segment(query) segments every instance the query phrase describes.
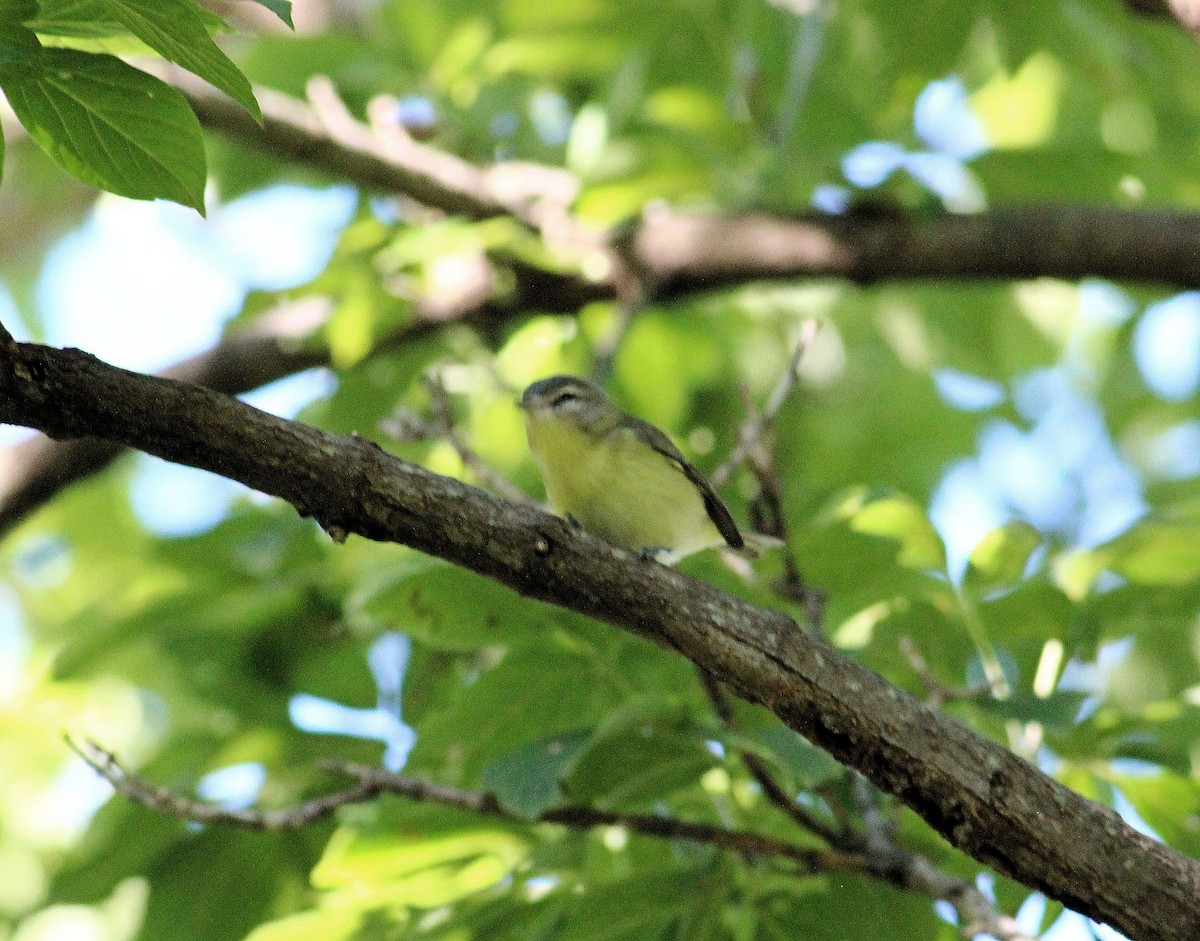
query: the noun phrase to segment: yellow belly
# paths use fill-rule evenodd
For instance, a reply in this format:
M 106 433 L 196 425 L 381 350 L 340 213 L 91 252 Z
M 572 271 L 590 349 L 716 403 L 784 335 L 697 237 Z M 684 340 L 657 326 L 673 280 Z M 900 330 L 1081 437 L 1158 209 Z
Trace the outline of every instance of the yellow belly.
M 585 436 L 575 425 L 555 418 L 528 417 L 527 426 L 530 446 L 541 467 L 550 503 L 559 514 L 572 516 L 586 530 L 615 545 L 632 551 L 669 549 L 669 562 L 706 547 L 722 545 L 726 542 L 708 516 L 701 493 L 675 464 L 627 431 L 616 431 L 597 441 Z

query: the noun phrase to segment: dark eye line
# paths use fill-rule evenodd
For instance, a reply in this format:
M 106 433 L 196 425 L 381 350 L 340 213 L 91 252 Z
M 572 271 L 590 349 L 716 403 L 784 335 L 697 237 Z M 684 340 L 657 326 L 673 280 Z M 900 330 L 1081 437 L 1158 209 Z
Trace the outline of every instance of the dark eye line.
M 553 398 L 551 404 L 552 407 L 557 407 L 566 402 L 578 399 L 578 395 L 571 391 L 562 391 Z

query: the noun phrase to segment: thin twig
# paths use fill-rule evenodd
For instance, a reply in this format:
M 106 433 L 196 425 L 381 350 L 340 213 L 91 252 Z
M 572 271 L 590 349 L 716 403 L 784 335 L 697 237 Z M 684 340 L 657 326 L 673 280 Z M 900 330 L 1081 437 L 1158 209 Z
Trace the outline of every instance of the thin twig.
M 759 487 L 758 493 L 750 504 L 751 516 L 755 529 L 780 541 L 783 575 L 773 586 L 780 595 L 803 606 L 810 633 L 817 637 L 824 637 L 824 594 L 808 586 L 801 572 L 794 552 L 791 547 L 790 530 L 783 510 L 781 482 L 773 451 L 768 453 L 762 445 L 755 445 L 748 454 L 746 462 Z
M 747 420 L 740 430 L 738 442 L 725 461 L 712 474 L 710 480 L 714 487 L 721 487 L 746 459 L 749 452 L 771 427 L 794 389 L 799 378 L 799 364 L 817 329 L 818 321 L 811 319 L 803 324 L 800 335 L 792 354 L 787 369 L 780 379 L 760 414 Z
M 184 796 L 151 783 L 127 769 L 112 752 L 89 740 L 81 744 L 67 736 L 66 744 L 112 786 L 117 793 L 139 805 L 198 823 L 234 825 L 259 830 L 296 830 L 333 814 L 338 808 L 371 800 L 381 792 L 378 786 L 362 781 L 356 786 L 282 809 L 229 809 L 204 801 Z
M 843 833 L 836 827 L 810 812 L 789 795 L 760 756 L 747 749 L 738 749 L 738 756 L 751 775 L 759 784 L 768 800 L 794 820 L 798 825 L 823 839 L 832 846 L 838 845 L 842 840 Z M 715 712 L 727 730 L 733 731 L 735 726 L 731 703 L 719 681 L 711 674 L 699 668 L 697 671 Z
M 668 839 L 684 839 L 732 850 L 744 856 L 761 856 L 783 858 L 798 862 L 811 871 L 829 870 L 863 872 L 863 861 L 851 855 L 803 846 L 744 830 L 730 830 L 711 825 L 691 822 L 671 817 L 612 812 L 585 806 L 568 806 L 547 810 L 535 819 L 540 823 L 553 823 L 579 829 L 614 826 L 622 827 L 634 833 Z M 323 766 L 328 770 L 354 777 L 360 784 L 376 786 L 380 791 L 438 803 L 512 820 L 521 819 L 503 808 L 493 795 L 443 786 L 413 779 L 378 768 L 347 762 L 326 762 Z
M 914 671 L 927 694 L 926 702 L 933 708 L 938 708 L 947 703 L 968 700 L 984 699 L 992 695 L 992 686 L 986 682 L 967 687 L 952 687 L 941 682 L 931 671 L 925 658 L 909 634 L 899 637 L 898 646 Z
M 629 239 L 630 229 L 618 227 L 609 233 L 609 250 L 607 261 L 610 266 L 609 279 L 614 288 L 618 310 L 616 322 L 610 332 L 595 344 L 592 379 L 602 383 L 611 371 L 621 344 L 636 320 L 646 308 L 655 291 L 654 277 L 639 262 Z
M 434 369 L 423 374 L 422 380 L 429 396 L 434 422 L 438 435 L 450 444 L 465 466 L 469 468 L 484 485 L 507 499 L 519 502 L 530 502 L 529 497 L 494 470 L 463 440 L 457 429 L 447 390 L 439 373 Z
M 228 809 L 157 786 L 126 769 L 112 752 L 89 740 L 81 745 L 69 738 L 66 743 L 122 796 L 145 807 L 198 823 L 236 826 L 259 830 L 295 830 L 334 813 L 339 808 L 371 800 L 383 793 L 450 806 L 515 822 L 553 823 L 577 829 L 617 826 L 638 834 L 666 839 L 682 839 L 730 850 L 748 858 L 765 857 L 784 859 L 800 864 L 807 871 L 833 871 L 866 872 L 864 861 L 850 854 L 802 846 L 745 830 L 734 830 L 662 816 L 619 813 L 583 806 L 560 807 L 548 810 L 530 822 L 503 808 L 494 795 L 444 786 L 357 763 L 330 761 L 321 763 L 325 770 L 355 779 L 358 785 L 285 808 L 269 810 L 256 808 Z
M 781 480 L 772 449 L 765 444 L 768 434 L 783 407 L 795 389 L 799 376 L 799 365 L 817 329 L 818 321 L 810 319 L 804 323 L 785 372 L 781 376 L 762 411 L 756 410 L 748 388 L 739 388 L 746 414 L 735 447 L 712 476 L 714 487 L 723 484 L 741 464 L 745 464 L 757 480 L 759 491 L 750 504 L 751 520 L 756 531 L 779 540 L 784 572 L 773 588 L 782 596 L 803 606 L 807 626 L 814 637 L 824 638 L 824 594 L 807 586 L 790 545 L 790 532 L 783 509 Z
M 733 851 L 750 860 L 765 857 L 789 860 L 809 872 L 832 871 L 860 873 L 949 902 L 958 912 L 963 938 L 986 932 L 1001 941 L 1030 941 L 1009 917 L 1000 914 L 982 892 L 968 881 L 945 875 L 923 856 L 904 852 L 887 837 L 865 851 L 857 844 L 848 850 L 811 848 L 749 831 L 733 830 L 661 816 L 617 813 L 584 806 L 553 808 L 529 822 L 504 809 L 493 795 L 440 785 L 361 764 L 336 761 L 321 762 L 322 769 L 356 779 L 355 786 L 288 807 L 275 809 L 228 809 L 157 786 L 125 768 L 113 753 L 90 740 L 80 744 L 67 736 L 67 744 L 123 797 L 142 806 L 198 823 L 235 826 L 259 830 L 296 830 L 331 815 L 339 808 L 371 800 L 384 793 L 455 807 L 515 822 L 551 823 L 578 829 L 616 826 L 641 835 L 665 839 L 682 839 Z M 719 711 L 732 717 L 728 702 L 721 694 Z M 843 844 L 849 834 L 836 835 Z M 882 825 L 875 832 L 889 833 Z

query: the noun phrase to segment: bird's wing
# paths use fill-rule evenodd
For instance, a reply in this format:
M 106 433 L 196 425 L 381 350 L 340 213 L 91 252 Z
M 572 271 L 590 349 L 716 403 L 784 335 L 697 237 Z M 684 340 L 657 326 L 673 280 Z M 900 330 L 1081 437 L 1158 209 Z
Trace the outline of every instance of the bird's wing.
M 708 515 L 730 547 L 741 550 L 745 544 L 744 539 L 726 506 L 707 480 L 684 456 L 665 433 L 650 423 L 633 418 L 633 430 L 637 437 L 666 458 L 682 472 L 700 491 Z

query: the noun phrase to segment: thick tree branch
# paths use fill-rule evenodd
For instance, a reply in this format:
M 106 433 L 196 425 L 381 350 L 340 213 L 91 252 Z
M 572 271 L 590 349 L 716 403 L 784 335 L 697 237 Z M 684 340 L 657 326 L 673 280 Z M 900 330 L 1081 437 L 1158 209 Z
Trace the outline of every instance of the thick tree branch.
M 973 215 L 912 219 L 898 212 L 792 217 L 761 214 L 726 216 L 656 209 L 622 235 L 619 256 L 637 270 L 652 289 L 647 301 L 662 301 L 699 291 L 756 280 L 830 276 L 865 282 L 919 278 L 984 279 L 1097 277 L 1193 287 L 1200 285 L 1200 215 L 1194 213 L 1043 205 L 1001 209 Z M 506 214 L 529 222 L 528 208 L 555 187 L 538 188 L 560 171 L 523 165 L 513 170 L 530 178 L 512 191 L 494 182 L 502 166 L 483 170 L 423 143 L 389 144 L 369 127 L 346 116 L 328 128 L 312 106 L 269 89 L 256 89 L 265 119 L 260 128 L 243 109 L 206 85 L 173 75 L 206 126 L 294 162 L 306 163 L 365 187 L 406 194 L 434 208 L 475 218 Z M 586 239 L 576 225 L 568 223 L 566 241 L 604 251 L 601 239 Z M 599 282 L 607 296 L 615 296 L 614 271 Z
M 119 442 L 90 438 L 57 441 L 46 437 L 37 437 L 0 451 L 0 534 L 7 532 L 28 515 L 72 483 L 103 470 L 125 450 Z M 228 337 L 208 351 L 180 362 L 166 371 L 165 375 L 233 394 L 246 392 L 276 380 L 328 362 L 328 352 L 300 343 L 288 328 Z
M 791 727 L 887 792 L 897 795 L 963 852 L 1140 941 L 1193 941 L 1200 933 L 1200 864 L 1129 827 L 1115 812 L 1075 794 L 1005 749 L 926 707 L 914 697 L 807 634 L 780 612 L 759 608 L 673 569 L 639 560 L 529 505 L 518 505 L 391 457 L 363 438 L 341 437 L 266 414 L 220 393 L 169 379 L 143 376 L 106 365 L 85 353 L 0 341 L 0 421 L 34 427 L 56 437 L 106 437 L 176 462 L 205 469 L 286 500 L 341 539 L 348 533 L 406 544 L 494 579 L 526 596 L 567 607 L 676 650 L 750 701 L 765 705 Z
M 813 215 L 791 218 L 766 215 L 722 216 L 664 210 L 648 214 L 634 236 L 634 253 L 655 280 L 658 298 L 668 298 L 750 281 L 834 275 L 865 283 L 901 279 L 1018 279 L 1048 277 L 1071 279 L 1093 277 L 1194 287 L 1200 284 L 1200 215 L 1166 210 L 1132 210 L 1063 206 L 1023 206 L 998 209 L 980 214 L 914 219 L 899 215 Z

